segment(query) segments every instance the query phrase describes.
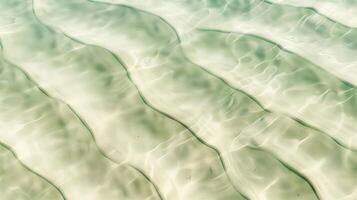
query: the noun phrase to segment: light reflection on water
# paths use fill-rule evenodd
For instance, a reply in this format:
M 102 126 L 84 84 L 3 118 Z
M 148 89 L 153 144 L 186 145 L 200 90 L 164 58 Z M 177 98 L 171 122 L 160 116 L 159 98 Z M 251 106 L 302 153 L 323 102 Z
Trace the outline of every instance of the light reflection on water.
M 356 9 L 356 3 L 325 1 L 265 1 L 257 0 L 237 1 L 182 1 L 62 0 L 26 0 L 1 1 L 0 35 L 2 50 L 0 58 L 0 125 L 1 159 L 4 164 L 0 169 L 0 191 L 6 199 L 24 198 L 36 199 L 86 199 L 90 200 L 115 199 L 260 199 L 354 199 L 357 182 L 355 125 L 357 120 L 355 89 L 356 32 L 350 16 L 341 14 L 348 4 L 351 11 Z M 329 16 L 330 5 L 335 5 L 337 12 Z

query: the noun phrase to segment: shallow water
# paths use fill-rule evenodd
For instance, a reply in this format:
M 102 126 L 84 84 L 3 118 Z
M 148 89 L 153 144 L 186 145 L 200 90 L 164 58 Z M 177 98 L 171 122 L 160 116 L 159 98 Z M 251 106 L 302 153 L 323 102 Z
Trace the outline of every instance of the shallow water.
M 197 1 L 177 0 L 129 0 L 20 0 L 4 1 L 0 2 L 0 129 L 0 199 L 36 199 L 105 200 L 117 199 L 214 200 L 245 199 L 268 200 L 304 199 L 357 200 L 357 77 L 357 56 L 356 1 L 327 1 L 201 0 Z

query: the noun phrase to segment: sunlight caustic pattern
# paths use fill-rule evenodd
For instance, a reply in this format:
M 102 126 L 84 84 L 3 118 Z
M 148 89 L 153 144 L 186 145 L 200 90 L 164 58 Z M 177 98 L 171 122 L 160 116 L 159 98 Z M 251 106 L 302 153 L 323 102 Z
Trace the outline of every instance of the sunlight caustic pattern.
M 176 0 L 0 0 L 0 200 L 214 200 L 357 200 L 357 0 Z

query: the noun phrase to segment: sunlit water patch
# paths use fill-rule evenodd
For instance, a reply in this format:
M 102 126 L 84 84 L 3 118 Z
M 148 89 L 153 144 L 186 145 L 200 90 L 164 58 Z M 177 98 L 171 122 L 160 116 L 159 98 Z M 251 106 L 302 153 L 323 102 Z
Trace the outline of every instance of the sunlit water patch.
M 356 21 L 357 1 L 339 1 L 221 0 L 147 0 L 20 0 L 4 1 L 0 3 L 0 129 L 0 200 L 26 199 L 111 200 L 117 199 L 138 200 L 238 200 L 242 199 L 273 200 L 302 199 L 357 200 L 357 36 Z

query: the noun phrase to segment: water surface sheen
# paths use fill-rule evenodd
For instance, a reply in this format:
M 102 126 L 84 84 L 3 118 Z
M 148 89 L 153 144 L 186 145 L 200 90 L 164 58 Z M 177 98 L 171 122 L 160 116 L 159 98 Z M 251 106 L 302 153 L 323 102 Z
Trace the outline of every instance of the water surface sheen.
M 286 0 L 146 0 L 0 0 L 0 139 L 0 199 L 57 200 L 245 200 L 357 200 L 357 0 Z

